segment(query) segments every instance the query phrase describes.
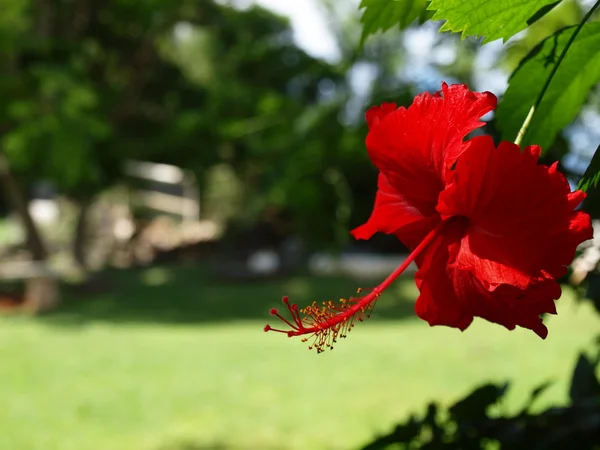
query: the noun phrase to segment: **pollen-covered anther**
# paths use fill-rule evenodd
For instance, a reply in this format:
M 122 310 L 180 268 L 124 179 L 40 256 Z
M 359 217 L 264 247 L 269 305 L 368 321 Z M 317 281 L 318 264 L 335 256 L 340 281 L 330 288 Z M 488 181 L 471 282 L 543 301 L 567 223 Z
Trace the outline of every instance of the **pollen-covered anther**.
M 303 335 L 302 342 L 310 342 L 309 349 L 316 349 L 319 354 L 327 348 L 332 349 L 339 338 L 345 338 L 347 334 L 353 327 L 356 320 L 362 321 L 366 318 L 370 317 L 370 313 L 379 295 L 375 292 L 371 292 L 368 296 L 346 299 L 342 298 L 336 302 L 328 300 L 320 304 L 314 302 L 299 311 L 297 304 L 290 304 L 287 296 L 281 300 L 287 307 L 292 320 L 283 317 L 274 307 L 270 314 L 277 317 L 288 326 L 288 330 L 275 329 L 269 325 L 265 326 L 265 331 L 274 331 L 285 333 L 290 337 Z

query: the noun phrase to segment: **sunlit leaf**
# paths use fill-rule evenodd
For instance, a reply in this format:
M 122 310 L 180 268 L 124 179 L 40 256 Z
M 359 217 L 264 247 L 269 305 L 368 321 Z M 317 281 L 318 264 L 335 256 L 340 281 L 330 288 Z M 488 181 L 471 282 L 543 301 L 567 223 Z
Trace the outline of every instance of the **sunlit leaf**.
M 538 144 L 545 152 L 553 143 L 558 133 L 576 117 L 592 89 L 600 80 L 600 22 L 587 23 L 582 29 L 568 51 L 546 92 L 542 101 L 534 115 L 522 142 L 525 145 Z M 540 43 L 522 61 L 509 80 L 509 86 L 497 109 L 497 124 L 504 140 L 514 141 L 517 134 L 563 49 L 574 31 L 575 27 L 569 27 L 560 30 Z
M 585 192 L 591 187 L 597 187 L 598 183 L 600 180 L 600 145 L 596 150 L 589 165 L 581 179 L 578 184 L 577 188 Z
M 361 20 L 363 26 L 363 30 L 361 40 L 361 46 L 367 37 L 380 31 L 386 31 L 395 26 L 402 30 L 418 19 L 423 20 L 427 14 L 427 7 L 428 1 L 422 0 L 362 0 L 358 8 L 363 9 Z
M 484 43 L 501 38 L 506 40 L 540 18 L 560 2 L 555 0 L 505 0 L 501 1 L 479 0 L 432 0 L 428 8 L 436 11 L 432 20 L 446 20 L 440 31 L 461 32 L 463 37 L 470 36 L 484 36 Z

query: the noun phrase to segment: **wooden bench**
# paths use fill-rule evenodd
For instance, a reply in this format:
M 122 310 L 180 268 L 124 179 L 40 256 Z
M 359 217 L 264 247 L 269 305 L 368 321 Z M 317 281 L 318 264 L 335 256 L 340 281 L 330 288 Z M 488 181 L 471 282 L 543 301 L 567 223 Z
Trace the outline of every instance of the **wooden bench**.
M 0 280 L 5 281 L 23 281 L 25 285 L 23 296 L 23 301 L 14 308 L 34 314 L 51 309 L 59 302 L 59 287 L 57 274 L 49 268 L 48 264 L 44 262 L 28 261 L 0 263 Z

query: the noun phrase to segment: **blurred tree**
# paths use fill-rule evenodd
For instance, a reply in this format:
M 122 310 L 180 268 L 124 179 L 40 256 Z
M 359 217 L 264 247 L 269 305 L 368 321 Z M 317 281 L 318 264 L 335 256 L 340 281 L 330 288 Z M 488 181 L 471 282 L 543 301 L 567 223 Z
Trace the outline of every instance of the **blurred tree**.
M 363 50 L 358 49 L 362 29 L 354 6 L 327 0 L 321 1 L 339 50 L 337 62 L 330 63 L 309 56 L 295 45 L 288 21 L 259 7 L 240 9 L 208 0 L 114 0 L 103 2 L 96 0 L 0 0 L 0 91 L 6 107 L 0 110 L 1 148 L 22 191 L 34 180 L 47 179 L 81 205 L 73 246 L 75 259 L 85 268 L 86 208 L 99 192 L 119 181 L 124 159 L 141 159 L 168 163 L 192 169 L 203 187 L 210 169 L 220 165 L 232 172 L 243 187 L 235 215 L 249 223 L 269 204 L 289 209 L 296 231 L 316 247 L 345 244 L 349 238 L 348 229 L 363 222 L 369 214 L 375 190 L 376 171 L 369 162 L 363 143 L 367 130 L 362 117 L 367 106 L 389 100 L 407 106 L 418 90 L 406 75 L 407 45 L 400 32 L 390 33 L 368 40 Z M 462 46 L 457 36 L 446 36 L 435 43 L 452 47 L 457 55 L 452 63 L 432 63 L 438 77 L 471 83 L 477 41 Z
M 243 209 L 238 216 L 255 219 L 267 205 L 273 204 L 290 209 L 300 232 L 314 231 L 314 217 L 321 212 L 330 217 L 330 199 L 334 194 L 326 188 L 314 191 L 322 182 L 314 183 L 314 178 L 322 177 L 322 148 L 314 149 L 312 145 L 315 136 L 304 125 L 314 117 L 320 117 L 319 109 L 330 103 L 328 98 L 345 80 L 341 68 L 310 57 L 294 44 L 288 22 L 272 14 L 255 7 L 244 11 L 224 7 L 209 23 L 183 24 L 179 30 L 188 35 L 187 40 L 167 42 L 166 51 L 205 91 L 203 111 L 190 111 L 188 119 L 195 120 L 196 142 L 201 142 L 201 159 L 196 158 L 196 169 L 201 177 L 212 164 L 223 163 L 233 167 L 244 189 Z M 338 127 L 336 117 L 327 117 L 329 127 Z M 330 226 L 324 226 L 326 237 L 331 239 Z M 317 139 L 327 139 L 322 134 Z
M 292 140 L 293 121 L 310 105 L 322 100 L 322 82 L 336 83 L 343 76 L 336 67 L 310 57 L 296 47 L 287 21 L 258 7 L 241 10 L 209 1 L 187 0 L 174 1 L 156 0 L 99 2 L 95 0 L 32 0 L 16 3 L 3 0 L 0 24 L 0 90 L 6 106 L 0 113 L 3 151 L 14 173 L 23 186 L 38 179 L 51 179 L 61 192 L 79 202 L 81 206 L 74 242 L 74 257 L 85 267 L 85 256 L 83 251 L 87 206 L 97 193 L 119 180 L 123 161 L 130 158 L 151 160 L 175 164 L 193 169 L 201 181 L 208 168 L 220 162 L 232 165 L 251 194 L 276 174 L 279 160 L 297 148 Z M 33 227 L 30 232 L 39 235 Z

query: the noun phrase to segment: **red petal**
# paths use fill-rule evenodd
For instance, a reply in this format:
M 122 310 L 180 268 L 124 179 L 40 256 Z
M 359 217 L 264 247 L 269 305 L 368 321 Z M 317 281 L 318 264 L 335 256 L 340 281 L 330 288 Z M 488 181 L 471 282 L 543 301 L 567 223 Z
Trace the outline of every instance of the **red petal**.
M 503 326 L 510 330 L 518 326 L 532 330 L 542 338 L 547 337 L 547 329 L 543 324 L 540 315 L 547 313 L 556 314 L 554 299 L 559 298 L 561 293 L 560 286 L 552 279 L 543 277 L 536 283 L 524 290 L 508 285 L 503 285 L 492 291 L 487 290 L 471 272 L 459 269 L 455 263 L 460 248 L 460 238 L 464 231 L 464 226 L 455 221 L 456 226 L 453 225 L 429 247 L 424 257 L 422 265 L 415 278 L 420 294 L 415 307 L 417 315 L 432 325 L 441 325 L 453 327 L 463 330 L 467 328 L 474 317 L 480 317 Z
M 429 192 L 416 192 L 411 196 L 403 195 L 401 190 L 402 183 L 394 173 L 388 173 L 380 172 L 378 179 L 378 189 L 372 214 L 367 222 L 352 231 L 352 235 L 357 239 L 368 239 L 377 232 L 382 232 L 390 234 L 397 234 L 398 238 L 406 245 L 411 248 L 417 245 L 428 231 L 434 228 L 439 222 L 439 216 L 435 210 L 435 202 L 429 201 L 428 194 L 433 198 L 437 198 L 437 194 L 433 194 Z
M 353 231 L 353 235 L 359 239 L 368 239 L 376 232 L 394 233 L 407 245 L 414 246 L 438 221 L 435 209 L 439 194 L 445 187 L 446 172 L 466 147 L 463 140 L 469 132 L 483 125 L 479 118 L 494 108 L 497 101 L 494 94 L 470 92 L 465 85 L 444 85 L 441 92 L 434 94 L 425 93 L 417 96 L 410 107 L 394 109 L 395 105 L 387 104 L 371 109 L 366 115 L 370 129 L 366 143 L 371 160 L 381 171 L 378 183 L 379 190 L 372 215 L 366 224 Z
M 486 291 L 478 282 L 471 273 L 463 272 L 465 277 L 470 277 L 471 281 L 478 291 L 478 296 L 471 306 L 474 315 L 481 317 L 491 322 L 502 325 L 511 330 L 518 326 L 532 330 L 543 339 L 547 338 L 548 331 L 540 316 L 547 313 L 556 315 L 556 309 L 554 300 L 559 298 L 561 294 L 561 287 L 555 280 L 546 278 L 524 290 L 520 290 L 512 286 L 504 285 L 492 292 Z
M 366 112 L 365 117 L 368 127 L 370 128 L 377 123 L 382 119 L 388 114 L 394 111 L 397 107 L 396 103 L 384 103 L 381 105 L 372 107 Z
M 434 94 L 425 93 L 418 95 L 408 109 L 402 107 L 390 112 L 384 104 L 376 113 L 370 113 L 372 117 L 376 116 L 378 120 L 372 120 L 372 125 L 366 141 L 371 160 L 381 170 L 402 174 L 407 171 L 445 179 L 447 169 L 452 165 L 465 148 L 464 138 L 473 130 L 485 124 L 478 119 L 496 107 L 497 98 L 489 92 L 480 93 L 469 91 L 465 85 L 447 85 L 443 82 L 442 90 Z
M 510 284 L 522 290 L 543 278 L 545 273 L 554 278 L 562 276 L 573 259 L 576 247 L 583 241 L 591 238 L 593 234 L 589 214 L 573 211 L 584 197 L 584 193 L 572 193 L 564 176 L 556 170 L 556 165 L 549 167 L 537 164 L 539 147 L 529 147 L 522 152 L 517 145 L 503 141 L 497 149 L 489 136 L 473 138 L 469 147 L 459 159 L 453 172 L 453 182 L 440 196 L 438 210 L 443 217 L 464 216 L 471 222 L 456 258 L 456 268 L 469 271 L 479 280 L 486 289 L 491 290 L 502 284 Z
M 431 326 L 440 325 L 454 327 L 463 330 L 469 326 L 473 319 L 473 314 L 469 313 L 466 303 L 457 295 L 452 277 L 452 273 L 448 271 L 448 266 L 452 253 L 456 253 L 456 236 L 442 235 L 432 242 L 423 256 L 421 267 L 414 278 L 420 291 L 415 307 L 416 314 L 422 319 L 427 321 Z

